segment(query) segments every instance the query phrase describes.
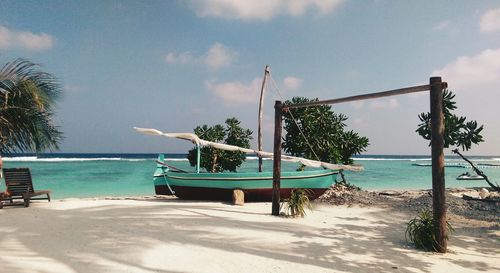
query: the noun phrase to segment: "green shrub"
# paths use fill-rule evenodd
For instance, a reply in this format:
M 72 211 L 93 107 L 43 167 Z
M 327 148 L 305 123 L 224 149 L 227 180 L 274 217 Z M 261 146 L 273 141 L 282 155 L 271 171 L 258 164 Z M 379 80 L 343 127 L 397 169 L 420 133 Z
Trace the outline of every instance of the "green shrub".
M 199 126 L 194 129 L 195 134 L 202 139 L 209 141 L 238 146 L 245 148 L 250 148 L 250 141 L 252 138 L 252 131 L 241 127 L 241 122 L 235 118 L 228 118 L 225 122 L 226 126 L 218 124 L 210 127 L 206 125 Z M 208 146 L 200 147 L 201 157 L 200 167 L 203 168 L 212 173 L 225 171 L 236 172 L 237 168 L 245 161 L 246 157 L 244 152 L 238 151 L 232 151 L 222 150 Z M 189 151 L 187 157 L 191 166 L 196 166 L 197 162 L 197 148 L 195 147 Z
M 435 237 L 434 231 L 437 224 L 433 218 L 432 211 L 427 209 L 420 212 L 414 219 L 410 220 L 407 224 L 407 228 L 405 233 L 405 237 L 406 241 L 410 241 L 418 248 L 432 251 L 436 251 L 439 245 Z M 454 231 L 454 230 L 450 224 L 446 222 L 449 234 Z M 444 239 L 448 240 L 448 236 Z
M 356 191 L 360 191 L 361 189 L 361 188 L 355 185 L 344 180 L 340 180 L 342 181 L 336 181 L 335 186 L 337 187 L 342 186 L 346 188 L 347 190 L 351 191 L 355 190 Z
M 284 200 L 281 207 L 292 217 L 304 217 L 306 214 L 306 209 L 313 210 L 312 205 L 309 199 L 309 197 L 313 195 L 313 191 L 309 189 L 293 189 L 290 198 Z

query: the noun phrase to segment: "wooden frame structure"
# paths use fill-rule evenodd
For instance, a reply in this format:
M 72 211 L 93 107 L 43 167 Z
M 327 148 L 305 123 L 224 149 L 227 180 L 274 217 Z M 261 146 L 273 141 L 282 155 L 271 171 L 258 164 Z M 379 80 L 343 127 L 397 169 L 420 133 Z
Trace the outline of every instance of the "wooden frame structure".
M 446 217 L 445 194 L 444 150 L 444 132 L 443 91 L 447 87 L 447 83 L 442 81 L 441 77 L 431 77 L 428 85 L 422 85 L 386 91 L 327 100 L 288 105 L 283 105 L 281 101 L 275 101 L 275 120 L 274 143 L 273 182 L 272 209 L 272 215 L 279 215 L 280 203 L 280 183 L 281 161 L 282 135 L 282 117 L 283 111 L 287 109 L 329 104 L 334 104 L 399 95 L 426 91 L 430 92 L 431 136 L 432 177 L 433 218 L 438 225 L 435 230 L 435 237 L 437 240 L 437 251 L 445 253 L 447 249 L 447 232 Z

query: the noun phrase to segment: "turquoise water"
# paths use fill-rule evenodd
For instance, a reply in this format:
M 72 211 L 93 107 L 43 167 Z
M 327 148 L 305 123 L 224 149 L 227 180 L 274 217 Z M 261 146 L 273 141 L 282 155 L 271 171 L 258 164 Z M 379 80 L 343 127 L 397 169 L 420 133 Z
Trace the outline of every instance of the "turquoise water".
M 51 154 L 38 157 L 30 156 L 8 157 L 4 158 L 4 168 L 27 167 L 31 168 L 35 189 L 51 189 L 53 198 L 89 197 L 108 196 L 133 196 L 154 195 L 152 176 L 155 166 L 156 155 L 146 154 L 142 155 L 134 154 L 130 155 L 104 154 Z M 430 163 L 430 158 L 423 156 L 363 156 L 356 159 L 356 163 L 364 165 L 365 171 L 357 173 L 345 172 L 348 181 L 364 189 L 428 189 L 432 187 L 431 180 L 431 167 L 425 166 L 415 166 L 411 164 L 425 164 Z M 446 187 L 478 187 L 489 186 L 483 181 L 457 181 L 455 177 L 467 171 L 471 172 L 471 168 L 447 167 L 445 171 L 446 175 Z M 183 155 L 174 154 L 166 156 L 171 159 L 170 164 L 185 170 L 194 170 L 185 159 Z M 500 183 L 500 166 L 496 167 L 487 167 L 481 168 L 491 180 Z M 500 156 L 494 157 L 472 157 L 474 163 L 500 165 Z M 239 171 L 255 171 L 257 167 L 257 160 L 250 156 Z M 455 157 L 447 157 L 446 164 L 451 166 L 466 163 Z M 287 170 L 295 170 L 297 165 L 292 163 L 283 162 L 282 169 Z M 264 160 L 264 169 L 272 170 L 272 161 Z M 4 185 L 2 181 L 2 190 Z

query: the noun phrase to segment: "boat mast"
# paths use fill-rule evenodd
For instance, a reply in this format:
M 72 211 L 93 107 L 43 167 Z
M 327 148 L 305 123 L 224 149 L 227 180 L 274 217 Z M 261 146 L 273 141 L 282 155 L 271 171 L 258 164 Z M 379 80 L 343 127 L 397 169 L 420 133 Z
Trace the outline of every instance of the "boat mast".
M 197 160 L 196 169 L 197 173 L 200 173 L 201 156 L 200 146 L 199 143 L 196 143 L 197 151 Z
M 266 83 L 266 80 L 269 74 L 270 70 L 268 65 L 266 65 L 265 68 L 264 76 L 261 89 L 260 96 L 259 109 L 258 130 L 258 151 L 262 151 L 263 150 L 262 143 L 262 125 L 263 113 L 262 109 L 264 100 L 264 95 Z M 259 156 L 258 162 L 258 168 L 259 172 L 262 172 L 262 156 Z

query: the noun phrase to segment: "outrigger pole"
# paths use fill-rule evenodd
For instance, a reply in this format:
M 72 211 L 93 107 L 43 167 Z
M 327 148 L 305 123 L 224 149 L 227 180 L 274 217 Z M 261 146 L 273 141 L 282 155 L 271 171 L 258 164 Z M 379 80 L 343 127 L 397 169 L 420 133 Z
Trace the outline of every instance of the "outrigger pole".
M 333 99 L 296 104 L 284 105 L 279 101 L 275 101 L 275 116 L 274 149 L 273 181 L 272 210 L 272 215 L 279 215 L 280 199 L 280 180 L 282 133 L 282 114 L 289 109 L 329 104 L 335 104 L 370 99 L 420 92 L 426 91 L 430 91 L 431 136 L 432 179 L 433 215 L 434 221 L 438 224 L 434 232 L 437 243 L 437 251 L 445 254 L 447 247 L 446 239 L 447 235 L 445 198 L 444 157 L 444 123 L 443 100 L 442 96 L 443 89 L 447 88 L 447 83 L 442 81 L 441 77 L 431 77 L 428 85 L 421 85 L 379 92 Z
M 263 150 L 262 143 L 262 127 L 263 111 L 262 111 L 264 100 L 264 96 L 266 84 L 266 81 L 269 75 L 270 71 L 269 67 L 267 64 L 265 67 L 264 75 L 261 88 L 259 105 L 258 120 L 258 151 L 262 151 Z M 258 171 L 262 173 L 262 156 L 258 155 Z

